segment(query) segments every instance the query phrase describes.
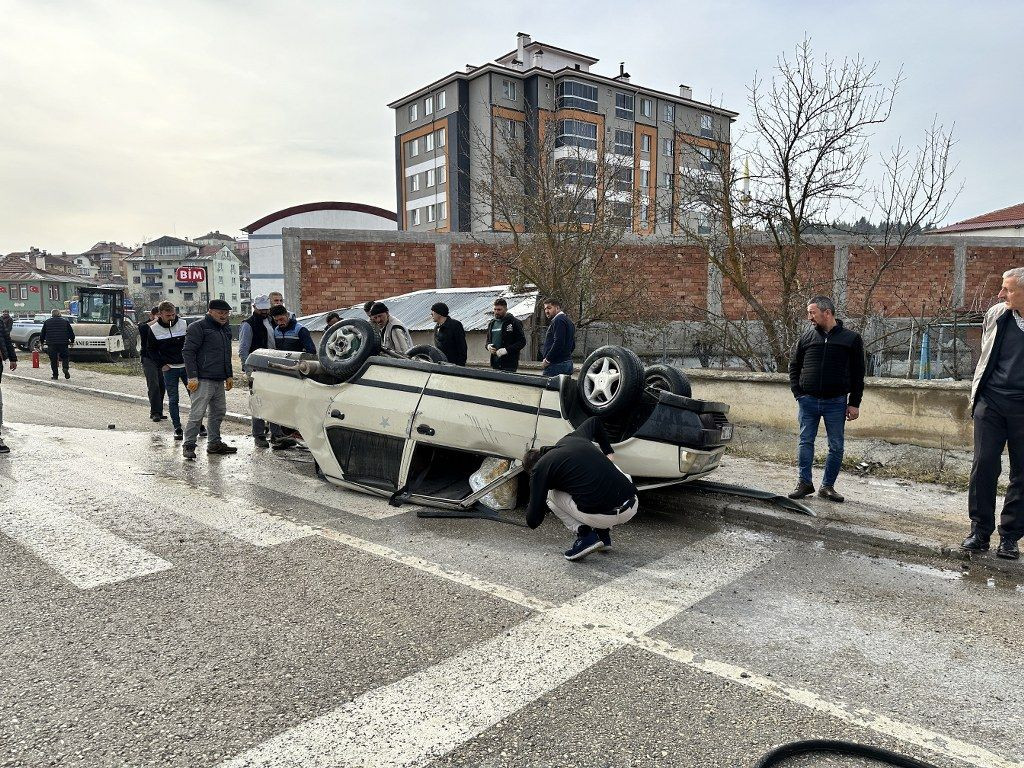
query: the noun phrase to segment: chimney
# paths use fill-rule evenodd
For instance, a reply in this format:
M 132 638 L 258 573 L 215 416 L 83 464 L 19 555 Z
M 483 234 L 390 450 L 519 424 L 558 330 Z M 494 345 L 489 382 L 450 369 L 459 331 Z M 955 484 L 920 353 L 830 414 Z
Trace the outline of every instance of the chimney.
M 521 32 L 517 34 L 517 61 L 523 65 L 525 62 L 525 47 L 531 43 L 531 38 L 529 34 Z
M 538 68 L 542 67 L 542 61 L 543 51 L 539 49 L 533 53 L 533 59 L 532 66 Z
M 620 71 L 618 75 L 614 79 L 624 82 L 628 83 L 630 80 L 630 75 L 625 72 L 624 66 L 624 62 L 620 62 Z
M 688 85 L 680 84 L 679 87 L 679 95 L 683 98 L 692 100 L 693 96 L 692 88 Z

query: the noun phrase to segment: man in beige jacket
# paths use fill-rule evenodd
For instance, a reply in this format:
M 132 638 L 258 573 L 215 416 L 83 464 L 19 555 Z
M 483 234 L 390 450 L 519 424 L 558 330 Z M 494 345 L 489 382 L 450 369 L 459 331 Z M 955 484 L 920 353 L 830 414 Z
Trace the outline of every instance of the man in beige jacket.
M 1009 447 L 1009 485 L 1000 517 L 998 556 L 1007 559 L 1019 559 L 1018 541 L 1024 534 L 1024 266 L 1005 271 L 998 298 L 1002 301 L 987 312 L 984 320 L 981 351 L 972 386 L 970 406 L 974 421 L 974 458 L 969 487 L 969 514 L 971 521 L 971 533 L 960 546 L 967 551 L 986 551 L 990 548 L 989 540 L 995 528 L 995 503 L 1003 451 Z

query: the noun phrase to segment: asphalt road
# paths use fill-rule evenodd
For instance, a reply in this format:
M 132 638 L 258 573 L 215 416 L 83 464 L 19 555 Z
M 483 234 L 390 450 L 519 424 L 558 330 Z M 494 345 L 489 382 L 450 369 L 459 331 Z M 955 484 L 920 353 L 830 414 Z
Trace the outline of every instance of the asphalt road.
M 13 449 L 0 466 L 0 766 L 749 766 L 775 744 L 802 738 L 840 738 L 885 746 L 941 766 L 1024 766 L 1024 712 L 1018 688 L 1023 587 L 998 576 L 994 583 L 950 570 L 860 555 L 737 529 L 709 529 L 687 519 L 686 510 L 643 514 L 615 534 L 614 550 L 571 565 L 560 556 L 569 541 L 553 520 L 536 531 L 484 521 L 429 519 L 319 482 L 305 453 L 255 451 L 238 425 L 225 428 L 240 453 L 183 464 L 168 425 L 148 422 L 145 409 L 82 395 L 55 397 L 49 389 L 4 379 L 5 437 Z M 814 758 L 786 765 L 875 765 L 855 760 Z

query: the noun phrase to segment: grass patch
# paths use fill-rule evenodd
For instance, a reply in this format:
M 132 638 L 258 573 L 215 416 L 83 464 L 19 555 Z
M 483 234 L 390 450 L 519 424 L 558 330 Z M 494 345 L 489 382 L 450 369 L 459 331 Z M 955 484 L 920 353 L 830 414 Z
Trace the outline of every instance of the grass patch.
M 73 368 L 101 373 L 121 375 L 143 375 L 144 371 L 138 360 L 125 360 L 114 362 L 76 362 L 72 364 Z

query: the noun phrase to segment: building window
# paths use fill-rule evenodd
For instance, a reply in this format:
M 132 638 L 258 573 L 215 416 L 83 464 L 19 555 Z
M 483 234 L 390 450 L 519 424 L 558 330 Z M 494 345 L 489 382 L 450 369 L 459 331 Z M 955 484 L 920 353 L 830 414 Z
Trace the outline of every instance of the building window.
M 434 187 L 436 183 L 436 177 L 434 169 L 428 169 L 426 172 L 426 187 Z
M 446 142 L 446 128 L 441 128 L 435 131 L 436 139 L 436 144 L 439 148 L 445 146 Z
M 134 284 L 140 284 L 141 282 L 141 277 L 137 276 L 132 278 L 134 279 L 133 280 Z
M 28 298 L 28 286 L 24 285 L 20 285 L 20 299 L 25 300 Z
M 410 216 L 411 224 L 414 226 L 418 226 L 420 223 L 420 209 L 416 208 L 411 211 Z
M 168 289 L 167 292 L 169 294 L 173 294 L 174 290 L 172 289 Z
M 673 174 L 669 172 L 663 172 L 663 186 L 667 189 L 671 189 L 673 185 Z
M 597 101 L 598 97 L 598 91 L 597 87 L 573 80 L 564 80 L 556 84 L 557 109 L 571 108 L 594 112 L 598 111 Z
M 649 205 L 646 201 L 640 204 L 639 211 L 639 216 L 640 222 L 644 228 L 648 225 L 649 215 Z
M 505 129 L 507 133 L 507 139 L 514 140 L 516 137 L 516 125 L 517 121 L 510 118 L 506 120 Z
M 431 115 L 434 110 L 434 100 L 432 96 L 428 96 L 424 102 L 424 115 Z
M 647 153 L 651 153 L 651 136 L 648 134 L 641 134 L 641 151 Z
M 555 141 L 555 146 L 573 146 L 592 149 L 597 149 L 597 125 L 579 120 L 558 120 L 558 134 Z
M 644 189 L 649 188 L 650 184 L 650 170 L 646 169 L 640 169 L 640 187 Z
M 673 139 L 669 138 L 663 138 L 661 141 L 662 155 L 668 157 L 673 157 Z
M 712 151 L 710 148 L 702 147 L 697 147 L 697 153 L 700 157 L 700 166 L 702 170 L 709 171 L 714 170 L 714 156 Z
M 700 132 L 700 136 L 709 138 L 713 136 L 713 123 L 712 116 L 708 114 L 701 114 L 700 119 L 701 128 Z
M 614 170 L 612 176 L 612 186 L 614 191 L 621 192 L 628 192 L 632 190 L 632 185 L 633 177 L 632 168 L 619 168 Z
M 614 149 L 614 154 L 632 156 L 634 151 L 634 137 L 632 131 L 615 130 Z
M 418 118 L 418 103 L 413 103 L 408 106 L 408 119 L 410 123 L 415 122 Z
M 417 172 L 417 174 L 413 174 L 410 178 L 410 192 L 418 192 L 420 189 L 420 176 Z
M 560 186 L 571 186 L 592 187 L 596 186 L 597 163 L 575 158 L 561 158 L 556 163 L 556 172 Z
M 49 287 L 49 300 L 54 301 L 60 300 L 60 290 L 59 286 L 53 285 Z
M 446 201 L 443 201 L 437 204 L 437 215 L 438 221 L 445 220 L 447 219 Z
M 633 94 L 615 93 L 615 116 L 620 119 L 634 120 L 634 98 Z
M 221 300 L 225 300 L 225 294 L 223 293 L 219 293 L 219 299 Z
M 445 109 L 446 105 L 446 94 L 443 90 L 442 92 L 438 93 L 436 97 L 436 105 L 438 111 Z
M 185 292 L 187 293 L 183 293 L 183 300 L 186 301 L 193 301 L 194 299 L 194 293 L 190 292 Z
M 674 123 L 675 119 L 676 111 L 674 104 L 665 104 L 663 112 L 663 119 L 665 122 Z
M 630 202 L 612 201 L 610 211 L 613 223 L 623 227 L 627 230 L 632 230 L 632 212 Z
M 641 116 L 648 118 L 652 117 L 653 111 L 653 104 L 652 100 L 644 98 L 640 98 L 640 112 Z
M 514 80 L 502 79 L 503 98 L 510 100 L 517 100 L 517 84 Z
M 440 185 L 446 183 L 446 166 L 438 166 L 437 173 L 437 184 Z
M 435 221 L 435 206 L 434 204 L 426 206 L 427 216 L 427 222 L 431 223 Z
M 431 133 L 426 135 L 425 140 L 425 151 L 429 152 L 434 150 L 435 142 L 434 140 L 435 138 L 433 133 Z

